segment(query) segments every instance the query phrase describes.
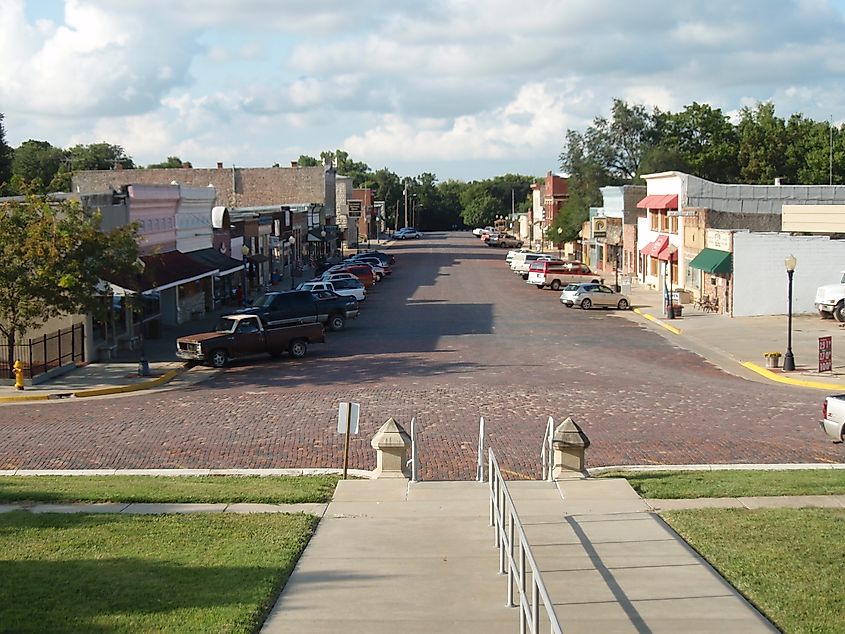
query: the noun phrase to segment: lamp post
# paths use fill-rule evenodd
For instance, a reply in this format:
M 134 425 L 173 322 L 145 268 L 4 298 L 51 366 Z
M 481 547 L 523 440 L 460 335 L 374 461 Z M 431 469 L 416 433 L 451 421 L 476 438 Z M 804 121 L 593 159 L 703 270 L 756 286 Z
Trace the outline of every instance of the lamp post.
M 291 291 L 295 288 L 294 260 L 294 248 L 296 241 L 295 237 L 292 235 L 288 238 L 289 252 L 290 265 L 291 277 Z
M 243 271 L 244 271 L 243 280 L 243 297 L 244 305 L 248 304 L 248 269 L 249 265 L 248 257 L 250 254 L 250 248 L 245 243 L 241 248 L 242 259 L 243 259 L 245 263 Z
M 562 256 L 561 249 L 561 244 L 562 228 L 558 226 L 557 230 L 558 240 L 558 246 L 559 258 L 560 260 Z
M 788 278 L 788 334 L 787 349 L 784 358 L 783 371 L 795 371 L 795 366 L 794 356 L 792 350 L 792 320 L 793 288 L 793 278 L 795 269 L 797 264 L 797 259 L 791 254 L 785 258 L 785 265 Z
M 674 257 L 677 250 L 677 248 L 670 244 L 668 247 L 668 258 L 667 262 L 669 282 L 668 287 L 667 314 L 667 319 L 676 319 L 675 311 L 673 299 L 673 286 L 672 263 Z

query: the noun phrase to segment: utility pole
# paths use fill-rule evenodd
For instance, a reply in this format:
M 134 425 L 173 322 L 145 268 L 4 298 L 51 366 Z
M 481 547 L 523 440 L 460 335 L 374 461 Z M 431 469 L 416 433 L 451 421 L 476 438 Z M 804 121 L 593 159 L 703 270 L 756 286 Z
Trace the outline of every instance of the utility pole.
M 409 227 L 408 220 L 408 215 L 409 211 L 408 204 L 408 187 L 406 182 L 404 189 L 404 227 Z
M 832 185 L 833 157 L 833 119 L 831 114 L 830 118 L 829 131 L 829 184 Z

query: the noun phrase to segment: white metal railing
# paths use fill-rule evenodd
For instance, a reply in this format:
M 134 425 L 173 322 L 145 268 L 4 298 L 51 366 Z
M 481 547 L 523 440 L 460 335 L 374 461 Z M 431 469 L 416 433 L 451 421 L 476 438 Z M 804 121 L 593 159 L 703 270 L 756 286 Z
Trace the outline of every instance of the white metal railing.
M 485 422 L 483 417 L 480 417 L 479 428 L 479 434 L 477 450 L 477 459 L 476 480 L 479 482 L 484 482 L 484 461 L 483 456 L 484 448 Z
M 550 634 L 563 634 L 554 606 L 542 579 L 540 571 L 529 545 L 509 491 L 492 449 L 488 449 L 488 468 L 490 499 L 490 525 L 494 527 L 495 543 L 499 551 L 499 573 L 508 575 L 507 592 L 507 605 L 514 608 L 514 588 L 519 596 L 520 622 L 520 633 L 530 632 L 534 634 L 539 634 L 541 610 L 541 602 L 550 625 Z
M 549 416 L 541 450 L 542 480 L 547 481 L 553 481 L 554 459 L 553 439 L 554 437 L 554 420 L 552 416 Z
M 418 467 L 416 445 L 416 421 L 415 417 L 412 417 L 410 425 L 411 451 L 410 459 L 406 462 L 406 466 L 410 466 L 411 475 L 410 482 L 417 482 Z

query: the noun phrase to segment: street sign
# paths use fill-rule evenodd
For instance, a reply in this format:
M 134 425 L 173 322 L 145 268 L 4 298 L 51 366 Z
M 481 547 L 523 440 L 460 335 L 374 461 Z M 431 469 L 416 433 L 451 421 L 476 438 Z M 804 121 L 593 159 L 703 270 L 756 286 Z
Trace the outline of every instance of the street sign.
M 355 403 L 339 402 L 338 425 L 337 433 L 346 433 L 357 434 L 360 414 L 360 404 Z
M 348 200 L 347 203 L 348 210 L 351 212 L 361 212 L 362 208 L 362 202 L 359 200 Z
M 832 339 L 831 335 L 826 337 L 820 337 L 818 341 L 819 343 L 818 370 L 819 372 L 832 371 Z
M 360 218 L 363 212 L 359 211 L 349 211 L 347 215 L 352 218 Z

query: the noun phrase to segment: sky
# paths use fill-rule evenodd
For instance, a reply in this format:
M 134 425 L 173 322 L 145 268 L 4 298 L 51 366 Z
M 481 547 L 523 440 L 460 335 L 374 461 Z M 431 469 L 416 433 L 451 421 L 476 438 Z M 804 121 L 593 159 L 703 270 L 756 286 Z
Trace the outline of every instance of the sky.
M 694 102 L 708 103 L 734 118 L 742 107 L 771 100 L 782 118 L 798 111 L 816 120 L 845 121 L 845 0 L 472 0 L 0 0 L 0 106 L 8 143 L 14 147 L 28 139 L 44 140 L 60 147 L 101 142 L 120 144 L 139 166 L 177 156 L 197 167 L 288 165 L 302 154 L 319 156 L 320 151 L 342 149 L 374 169 L 385 167 L 404 177 L 432 171 L 440 179 L 476 180 L 508 173 L 539 175 L 558 170 L 566 129 L 583 130 L 597 116 L 607 115 L 614 98 L 674 112 Z

